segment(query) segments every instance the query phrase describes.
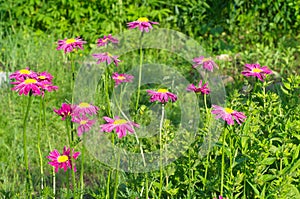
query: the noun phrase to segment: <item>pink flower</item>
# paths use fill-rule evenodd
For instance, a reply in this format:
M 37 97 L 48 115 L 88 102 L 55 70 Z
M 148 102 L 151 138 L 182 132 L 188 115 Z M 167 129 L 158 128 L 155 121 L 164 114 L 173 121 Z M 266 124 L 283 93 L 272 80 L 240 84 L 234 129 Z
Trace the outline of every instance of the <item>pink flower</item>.
M 62 116 L 62 120 L 64 120 L 67 118 L 65 117 L 72 116 L 73 112 L 73 106 L 70 104 L 63 103 L 60 109 L 56 110 L 58 109 L 53 109 L 55 113 L 56 113 L 60 116 Z
M 23 80 L 29 78 L 36 78 L 37 74 L 36 73 L 32 71 L 27 67 L 27 68 L 19 70 L 15 72 L 10 75 L 10 79 Z
M 234 124 L 234 120 L 236 120 L 237 123 L 240 124 L 243 122 L 246 117 L 243 112 L 238 112 L 229 108 L 224 108 L 216 105 L 212 105 L 213 110 L 211 112 L 216 115 L 216 119 L 222 118 L 223 120 L 227 122 L 228 125 L 232 125 Z
M 210 89 L 206 86 L 209 84 L 205 83 L 202 87 L 202 80 L 200 80 L 197 88 L 194 84 L 190 84 L 187 88 L 187 91 L 192 91 L 196 93 L 202 92 L 200 93 L 204 94 L 208 94 L 210 93 Z
M 266 79 L 266 74 L 272 74 L 272 71 L 266 66 L 260 67 L 260 65 L 258 64 L 245 64 L 245 68 L 243 72 L 242 70 L 242 74 L 245 76 L 253 76 L 257 77 L 260 81 L 264 81 L 265 77 Z
M 114 74 L 113 72 L 112 78 L 114 79 L 115 83 L 115 87 L 116 87 L 123 82 L 132 82 L 132 80 L 134 77 L 134 76 L 127 74 L 118 74 L 116 71 Z
M 213 71 L 214 68 L 218 68 L 217 64 L 210 58 L 206 58 L 203 56 L 201 56 L 197 58 L 192 59 L 194 60 L 192 61 L 196 64 L 193 65 L 193 68 L 195 68 L 199 66 L 200 65 L 202 65 L 203 69 L 207 69 L 209 71 Z
M 83 44 L 87 43 L 85 42 L 87 41 L 84 41 L 78 37 L 77 38 L 73 38 L 69 39 L 60 40 L 56 43 L 58 43 L 58 48 L 57 46 L 56 50 L 64 50 L 64 53 L 72 52 L 74 48 L 75 49 L 80 48 L 82 51 L 83 49 Z
M 85 115 L 87 114 L 92 115 L 96 115 L 99 109 L 98 107 L 91 104 L 84 102 L 79 103 L 76 107 L 75 105 L 73 112 L 74 112 L 74 114 L 78 115 L 82 114 L 80 115 Z
M 40 81 L 46 81 L 44 80 L 51 82 L 53 78 L 53 77 L 50 73 L 46 72 L 42 72 L 37 75 L 37 79 Z
M 133 126 L 138 127 L 139 129 L 139 125 L 131 121 L 128 121 L 124 119 L 120 119 L 117 115 L 114 119 L 107 117 L 103 117 L 103 118 L 107 123 L 100 126 L 102 132 L 112 132 L 115 128 L 116 133 L 117 133 L 119 138 L 126 136 L 126 131 L 128 131 L 130 133 L 134 133 Z
M 149 19 L 145 17 L 141 17 L 143 18 L 140 18 L 136 21 L 131 22 L 127 23 L 127 25 L 129 29 L 133 29 L 137 27 L 139 28 L 139 30 L 143 32 L 144 31 L 149 32 L 149 28 L 152 29 L 152 24 L 159 24 L 158 22 L 154 22 L 147 20 Z
M 118 43 L 119 42 L 118 39 L 117 39 L 111 36 L 113 35 L 109 34 L 108 36 L 104 36 L 103 38 L 99 38 L 97 42 L 97 46 L 104 46 L 108 44 L 108 42 L 114 43 Z
M 177 100 L 177 96 L 174 94 L 170 92 L 169 93 L 167 89 L 158 89 L 157 91 L 149 90 L 147 90 L 148 94 L 151 95 L 150 102 L 159 101 L 159 102 L 164 103 L 168 102 L 168 101 L 170 98 L 172 102 L 175 102 Z
M 224 197 L 220 195 L 219 198 L 220 199 L 229 199 L 227 198 L 222 198 Z M 216 199 L 215 197 L 214 199 Z
M 120 59 L 119 61 L 118 56 L 114 56 L 107 52 L 104 53 L 94 54 L 92 56 L 97 59 L 98 59 L 97 64 L 101 63 L 102 62 L 106 62 L 108 65 L 113 61 L 116 66 L 118 66 L 118 62 L 120 62 Z
M 91 120 L 85 116 L 81 116 L 83 117 L 74 117 L 72 120 L 72 122 L 78 123 L 79 125 L 77 129 L 78 135 L 79 136 L 81 136 L 84 132 L 88 132 L 94 124 L 95 122 L 95 120 Z
M 66 149 L 66 147 L 64 147 L 63 152 L 61 155 L 56 149 L 51 152 L 47 158 L 51 161 L 47 163 L 54 167 L 55 167 L 55 172 L 58 172 L 59 167 L 60 168 L 64 169 L 64 171 L 67 171 L 68 168 L 72 169 L 72 159 L 76 160 L 80 154 L 80 152 L 74 152 L 74 148 L 72 151 L 72 158 L 70 152 L 70 148 Z M 74 166 L 73 170 L 76 172 L 76 168 L 75 164 L 73 164 Z
M 16 86 L 11 89 L 19 92 L 19 95 L 23 95 L 21 94 L 27 95 L 31 92 L 34 95 L 42 95 L 41 88 L 44 89 L 45 87 L 44 85 L 51 82 L 40 82 L 37 79 L 31 78 L 26 79 L 22 80 L 20 79 L 15 82 L 10 83 L 16 85 Z

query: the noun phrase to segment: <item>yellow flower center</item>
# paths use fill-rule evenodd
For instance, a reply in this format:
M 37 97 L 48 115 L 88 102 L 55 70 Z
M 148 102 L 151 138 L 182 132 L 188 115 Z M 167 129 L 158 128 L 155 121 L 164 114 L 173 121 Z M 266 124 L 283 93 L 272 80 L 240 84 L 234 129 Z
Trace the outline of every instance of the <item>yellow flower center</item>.
M 109 38 L 106 38 L 101 41 L 103 42 L 107 42 Z
M 38 78 L 43 80 L 47 78 L 46 77 L 41 75 L 41 76 L 38 77 Z
M 84 125 L 89 121 L 85 120 L 81 120 L 80 123 L 80 125 Z
M 30 71 L 26 69 L 22 69 L 18 72 L 21 74 L 28 74 L 26 75 L 30 74 Z
M 255 69 L 252 69 L 252 72 L 258 73 L 262 72 L 262 70 L 257 68 L 253 68 Z
M 169 91 L 166 89 L 158 89 L 157 92 L 161 93 L 165 93 Z
M 226 108 L 224 109 L 226 113 L 227 113 L 231 114 L 235 111 L 229 108 Z
M 33 79 L 27 79 L 23 82 L 26 84 L 32 84 L 37 82 L 37 80 Z
M 142 22 L 148 22 L 149 21 L 148 18 L 144 17 L 141 17 L 140 19 L 139 17 L 137 21 Z
M 90 104 L 85 102 L 83 102 L 79 104 L 79 107 L 84 108 L 90 107 Z
M 68 162 L 68 156 L 64 155 L 61 156 L 60 155 L 57 159 L 57 162 L 62 163 L 66 162 L 67 160 Z
M 127 78 L 121 75 L 116 78 L 119 80 L 125 80 Z
M 203 58 L 202 62 L 210 61 L 212 59 L 210 58 Z
M 66 42 L 66 44 L 71 44 L 76 42 L 76 41 L 73 37 L 72 39 L 68 39 L 64 42 Z
M 113 124 L 118 125 L 127 123 L 128 122 L 124 119 L 118 119 L 114 121 Z

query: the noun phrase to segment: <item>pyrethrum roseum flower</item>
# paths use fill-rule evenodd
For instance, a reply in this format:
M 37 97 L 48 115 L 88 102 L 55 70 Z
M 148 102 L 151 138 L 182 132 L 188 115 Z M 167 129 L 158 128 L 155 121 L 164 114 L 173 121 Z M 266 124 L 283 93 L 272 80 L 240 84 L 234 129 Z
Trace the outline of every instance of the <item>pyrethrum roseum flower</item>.
M 75 160 L 77 159 L 80 154 L 80 152 L 74 152 L 74 149 L 72 149 L 72 158 L 70 152 L 70 148 L 66 149 L 68 148 L 64 147 L 63 152 L 61 155 L 56 149 L 51 152 L 47 158 L 51 161 L 47 163 L 54 167 L 55 167 L 55 172 L 58 172 L 58 169 L 64 169 L 64 171 L 67 171 L 68 168 L 73 169 L 76 173 L 76 167 L 74 162 L 73 164 L 74 168 L 72 168 L 72 159 Z
M 103 38 L 99 38 L 97 42 L 97 46 L 104 46 L 108 44 L 109 42 L 113 43 L 117 43 L 119 42 L 118 39 L 117 39 L 111 36 L 113 35 L 109 34 L 108 36 L 104 36 Z
M 95 122 L 95 120 L 92 120 L 88 118 L 85 116 L 76 116 L 72 118 L 72 122 L 78 123 L 79 125 L 77 129 L 78 136 L 80 136 L 85 132 L 91 131 L 90 130 L 94 124 Z
M 97 59 L 99 60 L 97 60 L 97 64 L 98 64 L 102 62 L 106 62 L 108 65 L 112 62 L 114 62 L 115 65 L 118 66 L 118 62 L 120 62 L 120 59 L 119 61 L 118 56 L 114 56 L 107 52 L 104 53 L 94 54 L 92 56 Z
M 196 93 L 200 93 L 201 92 L 203 94 L 208 94 L 210 93 L 210 89 L 207 87 L 208 83 L 205 83 L 202 87 L 202 80 L 200 80 L 197 88 L 194 84 L 192 84 L 188 85 L 187 90 L 187 91 L 191 91 Z
M 130 133 L 134 133 L 134 131 L 133 127 L 138 127 L 139 129 L 139 125 L 131 121 L 128 121 L 124 119 L 119 119 L 121 118 L 117 116 L 113 119 L 108 117 L 103 117 L 103 119 L 108 123 L 100 125 L 101 131 L 104 132 L 112 132 L 114 129 L 116 133 L 117 133 L 119 138 L 121 138 L 125 136 L 127 131 Z
M 33 71 L 31 71 L 27 66 L 27 68 L 19 70 L 11 74 L 9 78 L 11 79 L 22 80 L 29 78 L 36 78 L 37 76 L 37 74 Z
M 194 60 L 192 61 L 196 64 L 193 65 L 193 68 L 195 68 L 199 66 L 200 65 L 202 65 L 203 69 L 205 69 L 209 71 L 213 71 L 214 68 L 218 68 L 217 64 L 210 58 L 206 58 L 203 56 L 201 56 L 197 58 L 192 59 Z
M 74 111 L 73 109 L 74 114 L 79 115 L 87 115 L 85 114 L 92 115 L 96 115 L 99 109 L 98 107 L 91 104 L 84 102 L 79 103 L 78 105 L 74 106 Z
M 233 110 L 229 108 L 224 108 L 216 105 L 212 105 L 213 110 L 211 112 L 216 115 L 216 119 L 222 118 L 223 120 L 227 122 L 228 125 L 232 125 L 234 124 L 234 120 L 236 120 L 237 123 L 240 124 L 246 119 L 246 115 L 245 117 L 244 113 Z
M 149 19 L 145 17 L 142 17 L 140 18 L 136 21 L 131 22 L 127 23 L 127 25 L 129 29 L 133 29 L 137 27 L 139 28 L 139 30 L 143 32 L 144 31 L 149 32 L 149 28 L 150 29 L 154 28 L 151 26 L 154 24 L 158 24 L 160 23 L 156 22 L 149 21 Z
M 266 66 L 261 67 L 260 64 L 245 64 L 245 68 L 242 72 L 243 75 L 249 77 L 249 76 L 253 76 L 257 77 L 260 81 L 264 81 L 264 78 L 265 80 L 267 74 L 272 74 L 272 71 Z
M 177 96 L 174 94 L 170 92 L 166 89 L 158 89 L 157 91 L 151 90 L 147 90 L 148 94 L 151 96 L 150 99 L 151 102 L 157 101 L 163 103 L 164 103 L 168 102 L 169 98 L 172 102 L 175 102 L 177 100 Z
M 114 79 L 115 83 L 115 87 L 116 87 L 120 84 L 124 82 L 132 82 L 132 81 L 134 77 L 134 76 L 127 74 L 118 74 L 116 71 L 114 74 L 113 72 L 112 78 Z
M 23 80 L 18 80 L 15 82 L 11 82 L 11 84 L 17 85 L 11 89 L 19 92 L 19 95 L 23 95 L 21 94 L 28 95 L 30 92 L 34 95 L 41 95 L 43 94 L 41 90 L 45 88 L 44 84 L 51 84 L 51 82 L 45 82 L 47 81 L 40 82 L 36 79 L 32 78 L 28 78 Z
M 224 197 L 220 195 L 218 198 L 218 199 L 227 199 L 229 198 L 224 198 Z M 217 198 L 213 198 L 216 199 L 217 199 Z
M 38 74 L 37 77 L 39 81 L 47 81 L 51 82 L 53 78 L 53 77 L 50 73 L 46 72 L 42 72 Z
M 87 41 L 84 41 L 78 37 L 77 38 L 73 38 L 69 39 L 60 40 L 56 43 L 58 43 L 58 47 L 55 49 L 59 50 L 63 50 L 65 52 L 63 53 L 68 53 L 73 51 L 73 49 L 78 49 L 78 48 L 82 50 L 83 50 L 83 44 L 87 43 L 85 42 Z
M 73 110 L 73 106 L 70 104 L 63 103 L 60 109 L 53 109 L 55 113 L 56 113 L 62 117 L 62 120 L 64 120 L 67 118 L 65 117 L 71 116 L 72 118 Z

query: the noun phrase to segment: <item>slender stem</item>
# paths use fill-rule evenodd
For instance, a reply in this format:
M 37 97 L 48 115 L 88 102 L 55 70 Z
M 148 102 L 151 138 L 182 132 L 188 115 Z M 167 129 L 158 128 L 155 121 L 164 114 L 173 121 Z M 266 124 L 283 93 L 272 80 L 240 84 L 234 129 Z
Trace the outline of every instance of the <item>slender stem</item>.
M 222 195 L 223 196 L 224 178 L 225 160 L 224 162 L 225 158 L 225 142 L 227 130 L 227 128 L 225 128 L 225 130 L 223 134 L 222 147 L 222 158 L 221 173 L 221 188 L 220 195 Z
M 107 107 L 108 111 L 107 111 L 109 116 L 112 116 L 110 108 L 111 108 L 110 105 L 109 89 L 109 78 L 110 72 L 108 64 L 106 62 L 105 77 L 105 82 L 104 80 L 105 88 L 105 92 L 107 103 Z
M 162 104 L 162 111 L 161 116 L 162 114 L 159 128 L 159 138 L 160 154 L 160 182 L 159 193 L 159 197 L 157 198 L 161 198 L 162 191 L 163 181 L 163 172 L 162 157 L 162 130 L 164 118 L 164 104 Z
M 80 178 L 80 187 L 81 191 L 80 194 L 80 198 L 83 199 L 84 191 L 84 175 L 83 177 L 84 171 L 84 160 L 85 150 L 84 141 L 84 137 L 85 137 L 83 133 L 82 138 L 82 148 L 81 159 L 81 163 Z
M 114 194 L 113 198 L 116 199 L 117 198 L 117 194 L 119 181 L 118 175 L 119 173 L 120 157 L 120 155 L 118 152 L 118 158 L 116 172 L 115 177 L 115 181 Z
M 139 109 L 138 108 L 139 101 L 140 95 L 141 78 L 142 74 L 143 57 L 142 41 L 143 33 L 142 31 L 140 39 L 140 59 L 139 72 L 138 85 L 137 98 L 135 110 Z
M 106 199 L 107 199 L 111 198 L 108 196 L 110 196 L 109 192 L 110 182 L 111 174 L 111 170 L 109 170 L 107 179 L 106 190 Z
M 40 134 L 41 134 L 40 130 L 41 132 L 42 120 L 42 102 L 44 98 L 42 97 L 41 96 L 40 102 L 39 117 L 38 134 L 38 141 L 37 145 L 39 157 L 40 162 L 40 166 L 41 180 L 41 187 L 42 193 L 44 188 L 43 186 L 44 182 L 43 163 L 43 160 L 40 146 L 41 140 L 40 141 L 41 137 Z M 42 197 L 43 199 L 43 194 Z
M 204 183 L 203 190 L 205 190 L 207 181 L 207 177 L 209 164 L 210 151 L 211 145 L 211 135 L 209 130 L 208 129 L 209 136 L 209 141 L 208 146 L 209 144 L 208 148 L 206 160 L 205 168 Z M 207 107 L 207 101 L 206 94 L 204 94 L 204 103 L 206 111 L 206 123 L 205 123 L 207 128 L 206 129 L 210 128 L 209 127 L 210 123 L 210 114 Z
M 32 186 L 31 176 L 29 170 L 28 160 L 27 151 L 27 139 L 26 135 L 27 121 L 32 101 L 32 93 L 30 92 L 28 100 L 27 108 L 25 114 L 23 122 L 23 145 L 24 155 L 24 159 L 26 170 L 26 179 L 27 177 L 26 184 L 27 192 L 25 193 L 29 194 L 29 197 L 32 198 L 31 192 Z
M 69 175 L 69 170 L 67 170 L 67 174 L 66 178 L 67 182 L 66 181 L 67 185 L 67 198 L 70 198 L 70 188 L 69 177 L 70 173 Z

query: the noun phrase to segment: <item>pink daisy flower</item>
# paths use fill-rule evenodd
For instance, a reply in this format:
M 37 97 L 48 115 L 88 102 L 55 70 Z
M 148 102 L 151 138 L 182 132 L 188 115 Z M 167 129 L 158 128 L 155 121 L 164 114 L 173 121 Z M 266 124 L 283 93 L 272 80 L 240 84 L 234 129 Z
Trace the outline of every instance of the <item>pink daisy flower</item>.
M 127 74 L 118 74 L 116 71 L 114 74 L 113 72 L 112 78 L 114 79 L 115 83 L 115 87 L 116 87 L 120 84 L 124 82 L 132 82 L 132 81 L 134 77 L 134 76 Z
M 85 116 L 81 116 L 83 117 L 74 117 L 72 120 L 72 122 L 78 123 L 79 125 L 77 129 L 78 135 L 79 136 L 80 136 L 85 132 L 91 131 L 90 130 L 93 125 L 94 125 L 95 121 L 96 120 L 91 120 Z
M 19 92 L 19 95 L 25 94 L 23 95 L 28 95 L 30 91 L 33 95 L 42 95 L 41 89 L 44 89 L 45 87 L 44 85 L 48 83 L 49 84 L 51 83 L 49 82 L 40 82 L 37 80 L 33 78 L 30 78 L 22 80 L 20 79 L 15 82 L 10 83 L 16 85 L 16 86 L 11 89 Z
M 226 121 L 228 125 L 232 125 L 234 124 L 234 120 L 236 120 L 237 123 L 240 124 L 245 121 L 246 116 L 242 112 L 238 112 L 229 108 L 224 108 L 216 105 L 212 105 L 213 111 L 212 109 L 211 113 L 216 115 L 216 119 L 222 118 L 225 122 Z
M 192 61 L 196 64 L 193 65 L 193 68 L 195 68 L 199 66 L 200 65 L 202 65 L 203 69 L 205 69 L 212 72 L 214 68 L 218 68 L 217 64 L 210 58 L 206 58 L 203 56 L 201 56 L 197 58 L 192 59 L 194 60 Z
M 114 43 L 118 43 L 119 42 L 118 39 L 117 39 L 111 36 L 113 35 L 109 34 L 108 36 L 104 36 L 103 38 L 99 38 L 97 42 L 97 46 L 104 46 L 108 44 L 108 42 Z
M 249 76 L 253 76 L 257 77 L 260 81 L 264 81 L 265 77 L 266 79 L 266 74 L 272 74 L 272 70 L 271 70 L 266 66 L 260 67 L 260 64 L 245 64 L 245 68 L 242 72 L 243 75 L 249 77 Z
M 124 119 L 120 119 L 117 115 L 114 119 L 107 117 L 103 117 L 103 118 L 107 123 L 100 126 L 102 132 L 112 132 L 115 128 L 115 131 L 118 135 L 119 138 L 121 138 L 125 136 L 127 131 L 130 133 L 134 133 L 134 131 L 133 127 L 138 127 L 139 129 L 139 125 L 131 121 L 128 121 Z
M 221 199 L 229 199 L 227 198 L 222 198 L 224 197 L 220 195 L 218 198 Z M 216 198 L 215 198 L 213 199 L 218 199 Z
M 197 88 L 194 84 L 190 84 L 187 88 L 187 91 L 192 91 L 196 93 L 202 92 L 200 93 L 204 94 L 208 94 L 210 93 L 210 89 L 206 86 L 209 84 L 205 83 L 202 87 L 202 80 L 200 80 Z
M 120 62 L 120 59 L 119 61 L 118 56 L 114 56 L 107 52 L 104 53 L 94 54 L 92 56 L 97 59 L 98 59 L 97 64 L 101 63 L 102 62 L 106 62 L 108 65 L 113 61 L 116 66 L 118 66 L 118 62 Z
M 27 68 L 19 70 L 11 74 L 9 78 L 11 79 L 22 80 L 26 79 L 27 78 L 36 78 L 37 74 L 36 73 L 32 71 L 27 67 Z
M 175 102 L 177 100 L 177 96 L 174 94 L 170 92 L 169 93 L 167 89 L 158 89 L 157 91 L 151 90 L 147 90 L 148 94 L 151 95 L 150 102 L 158 101 L 162 103 L 164 103 L 168 102 L 169 98 L 172 102 Z
M 143 18 L 140 18 L 136 21 L 131 22 L 127 23 L 127 25 L 129 29 L 133 29 L 137 27 L 139 28 L 139 30 L 143 32 L 144 31 L 149 32 L 149 28 L 152 29 L 152 24 L 158 24 L 160 23 L 156 22 L 149 21 L 149 19 L 145 17 L 141 17 Z
M 42 72 L 37 75 L 37 79 L 40 81 L 46 81 L 44 80 L 51 82 L 53 78 L 53 77 L 50 73 L 46 72 Z
M 99 109 L 98 107 L 91 104 L 84 102 L 79 103 L 76 107 L 75 105 L 73 112 L 74 112 L 74 114 L 78 115 L 82 114 L 80 115 L 85 115 L 87 114 L 92 115 L 96 115 Z
M 66 147 L 64 147 L 63 152 L 61 155 L 56 149 L 51 152 L 47 158 L 51 161 L 47 163 L 54 167 L 55 167 L 55 172 L 58 172 L 58 169 L 64 169 L 65 173 L 66 172 L 68 168 L 72 169 L 72 159 L 76 160 L 80 154 L 80 152 L 74 152 L 74 148 L 72 151 L 72 158 L 70 152 L 70 148 L 66 149 Z M 73 164 L 74 166 L 73 170 L 76 172 L 76 168 L 75 164 Z
M 70 104 L 63 103 L 60 109 L 53 109 L 54 112 L 58 114 L 58 115 L 62 117 L 62 120 L 64 120 L 67 118 L 65 117 L 71 116 L 72 118 L 73 112 L 73 106 Z
M 56 43 L 58 43 L 58 48 L 57 46 L 56 50 L 64 50 L 64 53 L 72 52 L 74 48 L 75 49 L 80 48 L 82 51 L 83 49 L 83 44 L 87 43 L 85 42 L 87 41 L 84 41 L 78 37 L 77 38 L 73 38 L 69 39 L 60 40 Z

